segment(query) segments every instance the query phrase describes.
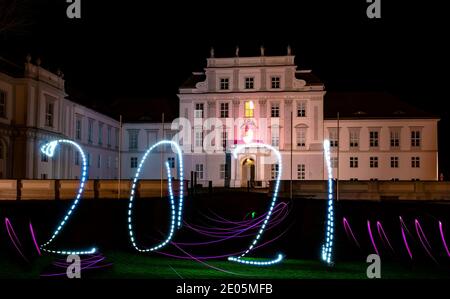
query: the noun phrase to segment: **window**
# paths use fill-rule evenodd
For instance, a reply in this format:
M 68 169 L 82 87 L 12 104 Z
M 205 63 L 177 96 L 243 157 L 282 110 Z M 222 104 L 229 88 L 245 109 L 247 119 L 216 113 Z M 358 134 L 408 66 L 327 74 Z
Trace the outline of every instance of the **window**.
M 98 144 L 101 145 L 102 145 L 103 139 L 103 124 L 100 123 L 98 129 Z
M 220 168 L 219 172 L 220 170 L 219 176 L 220 174 L 220 179 L 225 179 L 226 175 L 226 164 L 220 164 Z
M 204 177 L 204 171 L 203 164 L 197 164 L 196 163 L 195 168 L 197 174 L 197 178 L 202 180 Z
M 411 131 L 411 146 L 414 147 L 420 147 L 421 145 L 421 132 L 418 130 L 415 130 Z
M 338 168 L 338 158 L 336 157 L 331 157 L 330 162 L 332 168 Z
M 138 148 L 138 138 L 139 130 L 128 130 L 129 138 L 129 150 L 137 150 Z
M 115 169 L 118 169 L 119 165 L 119 158 L 117 157 L 115 157 Z
M 195 132 L 195 146 L 198 147 L 202 147 L 203 145 L 203 131 L 201 129 L 197 129 Z
M 254 105 L 253 101 L 248 101 L 244 103 L 245 113 L 245 117 L 248 118 L 254 117 Z
M 175 169 L 175 157 L 168 157 L 168 161 L 169 167 L 173 169 L 174 167 Z
M 76 128 L 75 127 L 76 134 L 76 139 L 81 140 L 82 127 L 82 123 L 81 119 L 77 118 L 79 119 L 76 119 L 76 126 L 75 124 Z
M 227 103 L 220 103 L 220 117 L 223 118 L 228 118 L 229 116 L 229 104 Z
M 306 101 L 301 101 L 297 103 L 297 117 L 306 117 Z
M 411 160 L 411 167 L 414 168 L 420 168 L 420 157 L 412 157 Z
M 350 168 L 358 168 L 358 157 L 350 157 Z
M 48 156 L 45 154 L 41 152 L 41 162 L 48 162 Z
M 101 168 L 101 162 L 102 158 L 101 160 L 101 156 L 102 155 L 98 154 L 97 164 L 97 168 Z
M 137 157 L 131 157 L 130 160 L 130 168 L 137 168 L 137 166 L 138 162 Z
M 108 156 L 107 159 L 107 167 L 108 169 L 111 168 L 111 156 Z
M 254 89 L 254 78 L 252 77 L 246 77 L 245 80 L 245 89 Z
M 359 130 L 350 130 L 349 134 L 349 138 L 350 142 L 349 144 L 350 148 L 358 148 L 359 146 Z
M 274 180 L 277 178 L 279 170 L 279 165 L 277 164 L 272 164 L 271 167 L 271 179 Z
M 296 133 L 296 139 L 297 147 L 305 147 L 306 145 L 306 128 L 297 128 Z
M 6 96 L 6 92 L 5 92 L 2 90 L 0 90 L 0 117 L 5 118 L 6 118 L 6 100 L 7 100 Z
M 297 167 L 297 179 L 300 180 L 305 180 L 306 176 L 305 168 L 305 164 L 298 164 Z
M 46 180 L 47 178 L 47 174 L 43 173 L 41 175 L 41 179 Z
M 275 118 L 279 117 L 280 107 L 278 103 L 272 103 L 271 106 L 271 117 Z
M 45 126 L 49 127 L 53 127 L 54 115 L 54 103 L 49 101 L 47 101 L 46 105 Z
M 115 128 L 115 147 L 118 148 L 119 146 L 119 140 L 120 142 L 119 134 L 120 130 L 117 128 Z
M 88 125 L 88 142 L 91 143 L 93 142 L 93 126 L 94 120 L 90 119 L 89 118 Z
M 275 147 L 278 147 L 279 145 L 279 128 L 277 127 L 273 128 L 271 128 L 271 145 Z
M 370 157 L 370 168 L 378 168 L 378 157 Z
M 330 128 L 329 131 L 329 135 L 330 147 L 338 147 L 338 133 L 337 128 Z
M 398 168 L 399 166 L 399 158 L 397 157 L 391 157 L 391 162 L 390 160 L 391 168 Z
M 197 118 L 203 118 L 204 112 L 204 104 L 202 103 L 196 103 L 195 106 L 194 117 Z
M 226 150 L 227 146 L 228 135 L 226 129 L 223 131 L 222 132 L 222 144 L 223 150 Z
M 107 132 L 107 146 L 110 147 L 111 147 L 111 138 L 112 128 L 109 126 L 108 125 Z
M 390 144 L 391 148 L 398 148 L 400 145 L 400 131 L 398 130 L 391 130 L 390 133 Z
M 280 87 L 280 77 L 278 76 L 273 76 L 275 77 L 271 77 L 271 88 L 274 89 L 279 89 Z
M 370 131 L 369 134 L 369 143 L 370 147 L 378 147 L 379 145 L 379 132 L 377 131 Z
M 88 161 L 86 161 L 88 166 L 91 166 L 91 156 L 89 152 L 86 154 L 86 160 Z
M 80 155 L 78 151 L 75 151 L 75 165 L 78 165 L 76 166 L 80 165 Z
M 220 81 L 220 90 L 228 90 L 229 88 L 229 78 L 221 78 Z

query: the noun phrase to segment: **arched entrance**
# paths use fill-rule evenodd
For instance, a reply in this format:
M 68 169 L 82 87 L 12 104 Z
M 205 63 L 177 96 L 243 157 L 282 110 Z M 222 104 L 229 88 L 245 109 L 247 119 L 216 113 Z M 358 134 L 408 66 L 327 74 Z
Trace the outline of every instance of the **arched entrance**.
M 249 181 L 252 188 L 254 186 L 255 178 L 255 163 L 254 159 L 250 158 L 245 158 L 242 163 L 242 171 L 241 186 L 246 188 Z

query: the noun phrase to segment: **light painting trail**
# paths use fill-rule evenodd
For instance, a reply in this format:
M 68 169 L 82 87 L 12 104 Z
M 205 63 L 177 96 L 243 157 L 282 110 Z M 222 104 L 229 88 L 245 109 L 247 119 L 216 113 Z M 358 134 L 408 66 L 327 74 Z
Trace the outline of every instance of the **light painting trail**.
M 371 225 L 369 220 L 367 220 L 367 227 L 370 239 L 373 246 L 374 250 L 375 251 L 377 255 L 379 255 L 379 251 L 378 250 L 374 239 L 373 236 L 371 228 Z
M 334 217 L 333 204 L 334 200 L 333 191 L 333 180 L 331 163 L 330 150 L 330 144 L 329 140 L 324 140 L 324 151 L 327 169 L 328 179 L 328 200 L 327 219 L 327 223 L 325 240 L 325 244 L 322 245 L 322 260 L 329 265 L 333 265 L 332 258 L 332 253 L 334 233 Z
M 431 259 L 436 263 L 437 263 L 436 259 L 434 257 L 431 252 L 431 246 L 423 231 L 423 230 L 418 220 L 416 218 L 415 220 L 415 226 L 417 234 L 422 245 L 425 250 Z M 422 238 L 423 236 L 423 240 Z
M 246 251 L 239 256 L 235 257 L 231 256 L 227 260 L 231 261 L 249 265 L 253 265 L 262 266 L 272 265 L 280 262 L 284 259 L 282 254 L 278 254 L 277 257 L 271 260 L 263 261 L 245 260 L 243 259 L 249 252 L 253 250 L 255 246 L 258 242 L 263 234 L 270 219 L 274 208 L 277 201 L 278 193 L 281 178 L 282 168 L 282 160 L 280 152 L 275 148 L 269 145 L 260 143 L 250 143 L 246 144 L 241 144 L 236 146 L 232 153 L 234 158 L 237 159 L 238 158 L 238 154 L 246 149 L 254 149 L 265 148 L 275 153 L 277 159 L 278 167 L 275 186 L 270 206 L 262 225 L 259 230 L 256 236 Z
M 161 249 L 171 241 L 174 235 L 175 229 L 181 227 L 183 204 L 183 183 L 184 179 L 183 174 L 183 159 L 181 150 L 177 143 L 167 140 L 162 140 L 151 146 L 145 153 L 139 164 L 135 175 L 132 184 L 129 201 L 128 210 L 128 227 L 130 240 L 133 247 L 140 252 L 150 252 Z M 132 212 L 135 194 L 135 191 L 142 167 L 151 151 L 155 148 L 162 145 L 172 145 L 176 149 L 178 158 L 179 179 L 180 183 L 179 190 L 179 195 L 178 208 L 176 208 L 172 185 L 172 178 L 168 162 L 165 163 L 167 174 L 171 213 L 170 231 L 166 239 L 162 242 L 150 248 L 141 248 L 137 245 L 133 229 L 132 216 Z
M 56 146 L 61 143 L 69 144 L 73 146 L 78 150 L 81 155 L 82 159 L 81 175 L 80 184 L 74 201 L 70 208 L 58 226 L 49 240 L 41 246 L 41 250 L 52 253 L 66 255 L 75 254 L 79 255 L 92 254 L 96 252 L 96 247 L 89 250 L 51 250 L 46 248 L 49 244 L 53 242 L 58 235 L 62 230 L 73 213 L 80 201 L 82 193 L 83 193 L 88 173 L 87 160 L 84 152 L 80 145 L 75 142 L 71 140 L 65 139 L 60 139 L 49 142 L 45 144 L 41 147 L 41 152 L 49 157 L 53 157 L 55 153 Z
M 350 234 L 352 238 L 356 245 L 360 248 L 360 245 L 355 236 L 350 226 L 350 225 L 345 217 L 343 217 L 343 223 L 344 229 L 348 237 L 349 237 Z
M 450 252 L 445 239 L 441 221 L 439 221 L 439 228 L 442 241 L 444 247 L 448 256 L 449 258 L 450 256 Z
M 395 252 L 392 245 L 391 244 L 387 236 L 380 221 L 377 221 L 376 223 L 379 236 L 382 241 L 386 248 L 387 247 L 386 244 L 387 243 L 392 252 Z

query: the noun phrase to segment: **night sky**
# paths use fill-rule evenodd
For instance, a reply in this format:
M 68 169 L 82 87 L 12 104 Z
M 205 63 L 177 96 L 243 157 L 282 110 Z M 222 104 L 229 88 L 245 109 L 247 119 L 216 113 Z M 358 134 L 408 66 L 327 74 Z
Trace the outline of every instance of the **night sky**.
M 441 4 L 426 2 L 381 0 L 381 20 L 371 20 L 366 17 L 367 0 L 325 1 L 248 1 L 164 1 L 158 4 L 151 1 L 116 1 L 82 0 L 82 20 L 66 18 L 66 0 L 17 0 L 17 15 L 23 24 L 12 30 L 0 33 L 0 55 L 21 65 L 27 53 L 42 59 L 42 66 L 51 70 L 61 69 L 65 75 L 67 92 L 72 99 L 115 116 L 122 112 L 128 120 L 143 117 L 154 120 L 163 109 L 169 117 L 177 114 L 177 93 L 179 85 L 194 71 L 202 71 L 212 45 L 217 57 L 234 55 L 235 46 L 240 45 L 240 56 L 259 55 L 259 46 L 264 44 L 267 55 L 284 55 L 288 44 L 292 47 L 299 68 L 310 69 L 324 81 L 327 91 L 386 91 L 420 108 L 441 116 L 440 131 L 440 169 L 449 177 L 450 161 L 446 156 L 450 145 L 446 137 L 450 128 L 447 90 L 449 79 L 448 65 L 449 60 L 448 31 L 450 20 Z M 139 105 L 140 109 L 132 109 L 133 105 Z

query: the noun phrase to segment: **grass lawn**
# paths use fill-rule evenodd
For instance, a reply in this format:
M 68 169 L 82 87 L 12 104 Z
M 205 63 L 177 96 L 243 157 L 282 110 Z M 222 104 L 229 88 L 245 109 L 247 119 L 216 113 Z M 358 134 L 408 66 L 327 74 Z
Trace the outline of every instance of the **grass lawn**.
M 82 272 L 82 278 L 126 278 L 131 279 L 135 278 L 204 279 L 327 279 L 365 279 L 367 265 L 363 262 L 339 262 L 332 268 L 325 267 L 321 262 L 313 260 L 303 260 L 287 259 L 280 264 L 266 267 L 251 266 L 238 264 L 222 260 L 207 261 L 202 263 L 196 261 L 175 259 L 163 257 L 153 254 L 144 255 L 135 253 L 115 251 L 105 252 L 106 262 L 113 265 L 103 268 Z M 41 274 L 61 272 L 61 268 L 51 266 L 56 257 L 45 256 L 25 265 L 0 257 L 0 278 L 40 278 Z M 382 278 L 393 279 L 450 278 L 450 271 L 446 268 L 435 266 L 407 266 L 396 263 L 382 263 Z

